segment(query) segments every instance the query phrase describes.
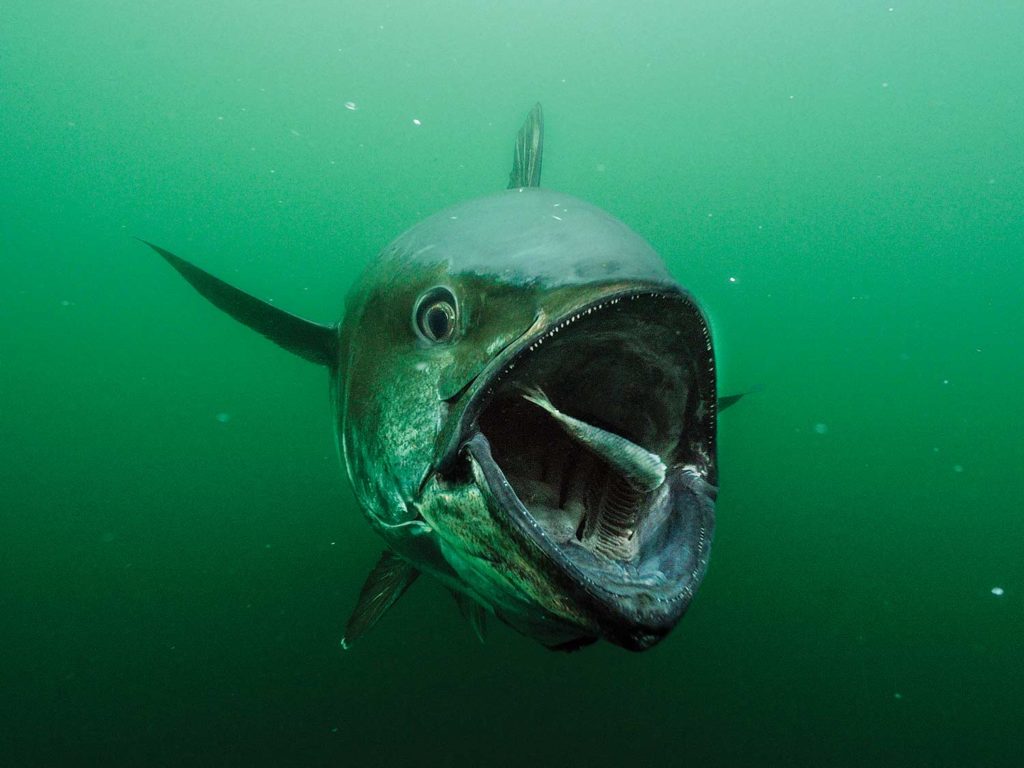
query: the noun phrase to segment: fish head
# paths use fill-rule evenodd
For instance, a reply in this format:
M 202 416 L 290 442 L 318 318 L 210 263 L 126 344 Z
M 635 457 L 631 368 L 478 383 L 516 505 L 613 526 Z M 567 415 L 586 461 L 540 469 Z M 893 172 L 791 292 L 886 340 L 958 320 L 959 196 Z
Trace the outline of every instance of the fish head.
M 640 651 L 661 640 L 682 617 L 705 573 L 713 531 L 716 483 L 714 358 L 708 324 L 695 299 L 671 277 L 657 253 L 621 221 L 582 201 L 546 189 L 516 189 L 454 206 L 419 223 L 385 248 L 354 288 L 345 307 L 334 392 L 340 441 L 352 483 L 369 520 L 399 554 L 487 607 L 516 628 L 550 646 L 573 647 L 601 638 Z M 657 488 L 634 489 L 606 457 L 567 433 L 556 420 L 521 395 L 541 389 L 564 414 L 661 457 L 667 470 Z

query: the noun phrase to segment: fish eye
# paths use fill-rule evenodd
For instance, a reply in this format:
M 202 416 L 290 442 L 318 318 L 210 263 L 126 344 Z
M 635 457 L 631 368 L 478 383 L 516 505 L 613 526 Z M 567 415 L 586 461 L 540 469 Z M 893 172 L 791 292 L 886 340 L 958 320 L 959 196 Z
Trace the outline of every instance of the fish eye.
M 413 315 L 414 327 L 417 333 L 424 339 L 433 343 L 443 343 L 451 340 L 457 328 L 458 310 L 457 302 L 451 291 L 444 287 L 435 287 L 424 293 L 416 303 Z

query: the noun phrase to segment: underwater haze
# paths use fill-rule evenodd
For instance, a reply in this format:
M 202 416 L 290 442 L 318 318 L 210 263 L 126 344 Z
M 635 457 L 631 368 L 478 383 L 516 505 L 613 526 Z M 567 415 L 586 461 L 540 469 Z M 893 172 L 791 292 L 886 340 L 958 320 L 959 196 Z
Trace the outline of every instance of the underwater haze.
M 1024 542 L 1021 386 L 1024 381 L 1024 5 L 1018 0 L 723 0 L 470 2 L 9 0 L 0 16 L 0 765 L 987 766 L 1019 766 L 1024 745 Z M 714 329 L 721 394 L 755 391 L 720 417 L 717 528 L 708 574 L 687 615 L 665 642 L 640 655 L 603 643 L 572 654 L 553 653 L 495 621 L 481 645 L 443 587 L 421 578 L 371 633 L 347 652 L 339 646 L 346 618 L 383 545 L 363 520 L 336 454 L 324 371 L 284 352 L 212 308 L 135 237 L 158 243 L 251 293 L 317 322 L 335 323 L 356 275 L 391 238 L 437 209 L 506 187 L 515 132 L 536 100 L 546 112 L 544 185 L 598 204 L 646 237 L 707 311 Z

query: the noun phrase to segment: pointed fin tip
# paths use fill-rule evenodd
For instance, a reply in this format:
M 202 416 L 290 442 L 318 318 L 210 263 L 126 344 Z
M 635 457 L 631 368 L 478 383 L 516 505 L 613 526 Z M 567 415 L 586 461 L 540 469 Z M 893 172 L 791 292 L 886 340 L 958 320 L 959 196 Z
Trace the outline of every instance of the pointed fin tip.
M 480 644 L 486 644 L 486 626 L 482 623 L 478 624 L 480 625 L 474 624 L 471 625 L 474 631 L 475 636 Z
M 478 641 L 483 645 L 486 641 L 487 613 L 486 609 L 466 594 L 454 590 L 450 590 L 460 612 L 470 625 Z
M 154 250 L 200 294 L 219 309 L 284 349 L 314 363 L 327 366 L 334 364 L 337 357 L 337 334 L 335 326 L 324 326 L 293 315 L 247 293 L 210 274 L 167 250 L 144 239 L 134 238 Z
M 352 643 L 371 630 L 417 578 L 419 571 L 409 562 L 389 550 L 385 550 L 363 584 L 354 609 L 346 624 L 343 637 L 340 644 L 343 649 L 349 649 Z
M 742 399 L 749 395 L 761 393 L 765 389 L 764 385 L 757 385 L 747 390 L 736 394 L 719 397 L 717 400 L 717 410 L 721 412 L 737 404 Z

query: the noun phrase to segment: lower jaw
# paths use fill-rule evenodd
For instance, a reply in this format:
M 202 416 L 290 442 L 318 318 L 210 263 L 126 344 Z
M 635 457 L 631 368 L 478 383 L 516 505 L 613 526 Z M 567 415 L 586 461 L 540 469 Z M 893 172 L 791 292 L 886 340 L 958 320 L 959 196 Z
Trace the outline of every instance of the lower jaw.
M 480 487 L 494 516 L 505 520 L 513 534 L 529 542 L 548 566 L 543 570 L 585 619 L 580 628 L 598 628 L 600 636 L 631 650 L 645 650 L 664 638 L 684 614 L 706 570 L 714 525 L 714 490 L 698 474 L 677 466 L 671 471 L 663 487 L 656 492 L 637 532 L 636 557 L 617 561 L 597 546 L 596 551 L 582 545 L 555 542 L 517 496 L 512 486 L 492 456 L 489 441 L 478 432 L 465 443 L 476 484 Z

